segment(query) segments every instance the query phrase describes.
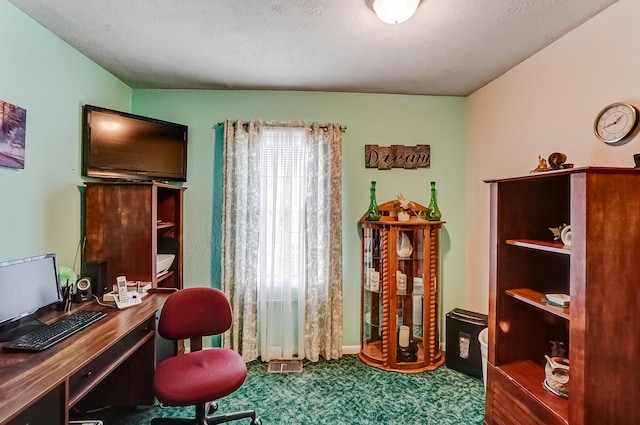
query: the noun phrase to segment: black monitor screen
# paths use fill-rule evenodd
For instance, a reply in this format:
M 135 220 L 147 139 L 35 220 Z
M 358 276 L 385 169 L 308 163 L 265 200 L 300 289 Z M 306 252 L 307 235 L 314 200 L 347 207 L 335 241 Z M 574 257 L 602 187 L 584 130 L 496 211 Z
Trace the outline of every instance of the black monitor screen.
M 35 312 L 39 309 L 62 300 L 57 267 L 56 254 L 48 254 L 0 263 L 0 312 L 0 326 L 18 320 Z

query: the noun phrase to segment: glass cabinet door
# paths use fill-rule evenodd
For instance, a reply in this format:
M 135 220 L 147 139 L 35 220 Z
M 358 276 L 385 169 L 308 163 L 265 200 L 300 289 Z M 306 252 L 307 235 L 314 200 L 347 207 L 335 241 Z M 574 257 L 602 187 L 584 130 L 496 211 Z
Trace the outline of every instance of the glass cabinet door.
M 362 351 L 372 358 L 377 359 L 381 359 L 382 319 L 381 295 L 382 289 L 380 250 L 380 229 L 376 228 L 364 228 L 363 271 L 363 280 L 364 284 L 363 291 L 362 344 Z
M 423 247 L 424 229 L 398 228 L 396 236 L 396 255 L 397 260 L 395 277 L 396 297 L 396 331 L 397 339 L 396 362 L 416 362 L 423 357 L 421 354 L 423 333 L 424 286 Z

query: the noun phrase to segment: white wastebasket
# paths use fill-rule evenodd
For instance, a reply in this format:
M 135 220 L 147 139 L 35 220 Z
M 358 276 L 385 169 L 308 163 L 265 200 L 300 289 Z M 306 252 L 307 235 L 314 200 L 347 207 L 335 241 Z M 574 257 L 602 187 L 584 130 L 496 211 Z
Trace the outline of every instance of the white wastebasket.
M 480 343 L 481 352 L 482 366 L 483 381 L 486 392 L 487 368 L 487 360 L 488 338 L 488 328 L 484 328 L 478 335 L 478 339 Z

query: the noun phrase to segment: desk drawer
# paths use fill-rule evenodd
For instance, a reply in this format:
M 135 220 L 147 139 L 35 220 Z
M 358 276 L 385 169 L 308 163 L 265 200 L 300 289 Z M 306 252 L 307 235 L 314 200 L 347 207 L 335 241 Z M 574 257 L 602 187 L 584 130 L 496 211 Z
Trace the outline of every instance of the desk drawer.
M 144 342 L 154 337 L 155 329 L 155 317 L 151 317 L 128 334 L 97 358 L 69 378 L 69 409 L 81 398 L 128 358 L 134 352 L 144 344 Z
M 63 385 L 59 385 L 44 396 L 11 421 L 6 425 L 65 425 L 65 413 L 62 407 L 64 406 L 64 390 Z

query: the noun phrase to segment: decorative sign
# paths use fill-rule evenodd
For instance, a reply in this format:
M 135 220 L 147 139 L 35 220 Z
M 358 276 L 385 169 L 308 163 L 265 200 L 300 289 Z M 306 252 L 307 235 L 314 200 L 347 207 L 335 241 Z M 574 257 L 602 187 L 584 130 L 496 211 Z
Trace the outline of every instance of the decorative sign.
M 426 168 L 430 167 L 430 145 L 418 145 L 414 146 L 394 145 L 389 146 L 365 145 L 365 168 L 372 168 L 384 169 L 399 168 L 411 169 L 420 168 Z

